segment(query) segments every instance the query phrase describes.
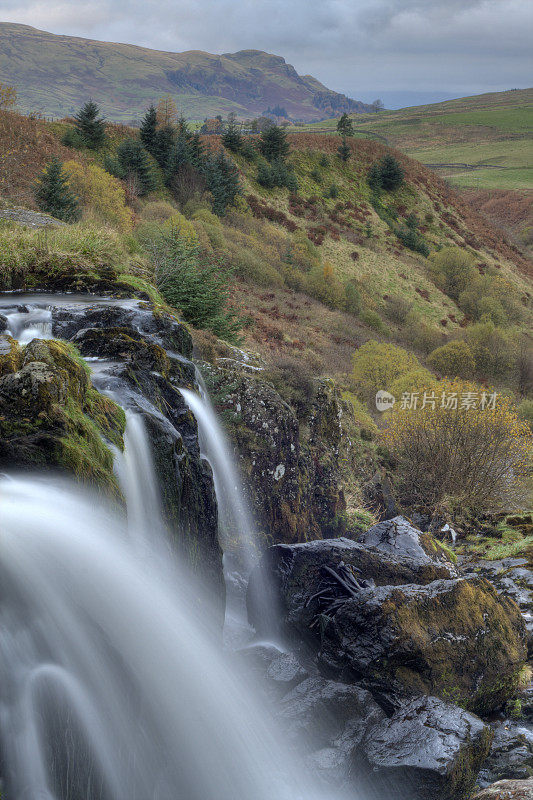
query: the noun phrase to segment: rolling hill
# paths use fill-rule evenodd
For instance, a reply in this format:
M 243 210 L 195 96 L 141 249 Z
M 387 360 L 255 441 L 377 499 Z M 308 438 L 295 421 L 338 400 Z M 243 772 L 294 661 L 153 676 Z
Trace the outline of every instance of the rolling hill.
M 301 76 L 282 57 L 255 50 L 216 55 L 200 51 L 177 53 L 158 51 L 127 44 L 109 43 L 48 33 L 25 25 L 0 23 L 0 73 L 2 80 L 18 89 L 19 109 L 25 113 L 36 112 L 46 116 L 61 117 L 71 114 L 90 96 L 96 97 L 109 120 L 126 122 L 138 120 L 149 103 L 166 93 L 172 94 L 181 112 L 189 119 L 202 120 L 207 116 L 226 115 L 232 111 L 242 118 L 254 117 L 277 105 L 284 107 L 292 119 L 303 121 L 319 120 L 343 113 L 368 111 L 370 107 L 328 89 L 312 76 Z
M 533 119 L 533 88 L 480 95 L 399 110 L 353 116 L 356 135 L 375 138 L 397 148 L 434 169 L 459 187 L 511 190 L 529 189 L 533 186 L 532 145 Z M 336 119 L 311 125 L 305 129 L 322 133 L 335 130 Z

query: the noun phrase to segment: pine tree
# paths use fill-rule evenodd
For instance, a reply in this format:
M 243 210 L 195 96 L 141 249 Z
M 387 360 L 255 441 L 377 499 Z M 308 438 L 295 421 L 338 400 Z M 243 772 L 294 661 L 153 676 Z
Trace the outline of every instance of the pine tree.
M 200 168 L 204 158 L 204 150 L 199 133 L 195 132 L 190 138 L 188 146 L 190 158 L 190 162 L 195 168 Z
M 354 132 L 353 128 L 353 124 L 351 119 L 345 111 L 342 115 L 338 121 L 336 128 L 338 133 L 344 137 L 349 136 L 353 136 Z
M 269 161 L 281 161 L 287 156 L 290 148 L 287 139 L 287 134 L 283 129 L 275 125 L 270 125 L 262 132 L 259 145 L 259 149 L 262 155 Z
M 226 213 L 226 208 L 234 202 L 237 196 L 241 191 L 241 186 L 238 169 L 235 164 L 220 151 L 218 155 L 206 160 L 203 169 L 204 174 L 207 186 L 213 197 L 213 210 L 217 215 L 222 216 Z
M 35 190 L 35 197 L 39 210 L 49 214 L 58 219 L 67 222 L 73 222 L 79 219 L 81 215 L 78 200 L 68 187 L 68 178 L 63 169 L 62 164 L 55 156 L 50 162 L 38 180 Z
M 387 191 L 393 190 L 399 187 L 402 183 L 404 179 L 404 172 L 398 161 L 393 156 L 389 154 L 382 159 L 380 164 L 381 174 L 381 183 L 383 188 Z
M 351 150 L 346 140 L 346 136 L 343 136 L 342 142 L 337 149 L 337 153 L 339 157 L 343 162 L 347 162 L 351 155 Z
M 157 129 L 154 141 L 154 151 L 152 154 L 166 175 L 170 166 L 170 162 L 176 139 L 175 128 L 170 125 L 163 125 Z
M 154 155 L 156 137 L 157 127 L 157 114 L 155 106 L 152 104 L 145 114 L 140 127 L 140 139 L 142 144 L 149 154 Z
M 119 169 L 122 174 L 116 176 L 125 178 L 132 177 L 136 180 L 138 187 L 138 194 L 141 196 L 149 193 L 155 189 L 157 185 L 157 181 L 151 164 L 148 156 L 141 143 L 135 139 L 127 139 L 120 144 L 117 150 L 116 159 L 119 165 Z
M 240 151 L 243 143 L 243 139 L 236 122 L 235 115 L 228 115 L 228 124 L 226 132 L 222 135 L 222 142 L 225 148 L 236 153 Z
M 105 142 L 105 133 L 106 129 L 104 120 L 100 115 L 100 109 L 94 101 L 88 100 L 74 117 L 75 125 L 81 139 L 86 147 L 96 150 L 100 148 Z
M 382 180 L 381 169 L 379 163 L 375 161 L 371 166 L 368 172 L 367 178 L 367 182 L 371 189 L 377 192 L 382 188 Z

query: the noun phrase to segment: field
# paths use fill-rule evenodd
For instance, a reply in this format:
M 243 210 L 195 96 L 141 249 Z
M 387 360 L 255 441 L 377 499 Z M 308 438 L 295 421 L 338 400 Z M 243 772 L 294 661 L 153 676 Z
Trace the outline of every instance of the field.
M 448 179 L 456 186 L 494 189 L 527 190 L 533 187 L 532 144 L 533 118 L 533 88 L 477 96 L 435 104 L 373 114 L 356 115 L 352 117 L 356 135 L 378 139 L 403 151 L 412 157 L 438 170 L 440 175 Z M 304 126 L 308 132 L 335 133 L 336 119 Z

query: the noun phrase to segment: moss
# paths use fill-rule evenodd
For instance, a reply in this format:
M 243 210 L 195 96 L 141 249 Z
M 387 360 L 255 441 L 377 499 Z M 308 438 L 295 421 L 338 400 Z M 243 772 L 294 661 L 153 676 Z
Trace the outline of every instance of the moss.
M 18 342 L 9 336 L 3 334 L 0 338 L 0 377 L 9 373 L 14 373 L 20 368 L 22 357 L 22 352 Z

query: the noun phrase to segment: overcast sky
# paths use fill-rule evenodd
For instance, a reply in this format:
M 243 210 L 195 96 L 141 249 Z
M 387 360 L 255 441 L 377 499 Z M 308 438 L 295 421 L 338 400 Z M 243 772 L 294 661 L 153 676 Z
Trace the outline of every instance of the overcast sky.
M 531 32 L 533 28 L 533 3 L 529 0 L 207 0 L 91 0 L 0 0 L 0 20 L 24 23 L 52 32 L 110 41 L 122 41 L 170 51 L 197 49 L 218 53 L 254 48 L 281 55 L 302 74 L 313 74 L 329 87 L 368 102 L 380 96 L 389 108 L 511 88 L 524 88 L 532 85 Z

